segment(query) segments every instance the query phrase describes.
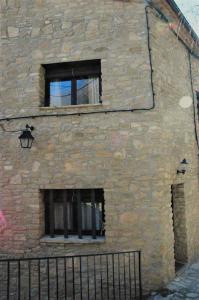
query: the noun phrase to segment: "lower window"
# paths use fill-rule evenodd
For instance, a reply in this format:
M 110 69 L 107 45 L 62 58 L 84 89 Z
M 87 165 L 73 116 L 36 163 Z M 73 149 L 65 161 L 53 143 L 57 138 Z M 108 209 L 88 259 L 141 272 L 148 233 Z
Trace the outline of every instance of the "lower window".
M 105 231 L 104 230 L 105 215 L 104 212 L 104 194 L 102 189 L 70 189 L 65 190 L 46 190 L 44 195 L 45 205 L 45 233 L 53 238 L 56 235 L 63 235 L 66 239 L 71 235 L 77 235 L 80 239 L 84 236 L 92 236 L 93 240 L 98 236 L 104 236 Z

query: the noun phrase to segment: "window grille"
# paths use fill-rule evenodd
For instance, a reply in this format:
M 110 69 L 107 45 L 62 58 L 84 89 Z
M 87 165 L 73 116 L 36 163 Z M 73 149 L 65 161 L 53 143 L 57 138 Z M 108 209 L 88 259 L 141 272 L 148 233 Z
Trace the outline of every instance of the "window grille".
M 44 194 L 45 208 L 45 233 L 53 238 L 56 235 L 64 235 L 65 238 L 67 238 L 71 235 L 76 235 L 81 239 L 85 236 L 91 235 L 94 240 L 98 236 L 104 236 L 104 194 L 102 189 L 80 189 L 76 190 L 72 189 L 73 190 L 46 190 Z

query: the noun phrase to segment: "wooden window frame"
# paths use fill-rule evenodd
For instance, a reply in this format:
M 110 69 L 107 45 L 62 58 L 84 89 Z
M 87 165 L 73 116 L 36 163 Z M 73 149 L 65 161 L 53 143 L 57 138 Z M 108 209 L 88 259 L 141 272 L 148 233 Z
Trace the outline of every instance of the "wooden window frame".
M 80 61 L 76 62 L 60 63 L 41 65 L 45 70 L 45 96 L 44 107 L 50 107 L 50 83 L 54 81 L 62 81 L 67 80 L 71 81 L 71 105 L 78 105 L 77 96 L 77 80 L 83 79 L 94 78 L 99 78 L 99 103 L 101 103 L 102 89 L 101 66 L 101 60 L 98 59 L 96 60 Z

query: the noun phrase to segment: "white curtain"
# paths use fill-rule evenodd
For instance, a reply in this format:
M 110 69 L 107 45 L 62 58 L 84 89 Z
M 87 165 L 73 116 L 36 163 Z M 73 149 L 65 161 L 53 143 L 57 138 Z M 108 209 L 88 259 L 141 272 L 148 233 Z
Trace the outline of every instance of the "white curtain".
M 77 104 L 92 104 L 99 103 L 99 78 L 91 78 L 87 79 L 84 79 L 78 80 L 77 91 Z
M 63 203 L 54 203 L 54 209 L 55 225 L 55 229 L 58 230 L 62 230 L 64 228 L 63 219 Z
M 82 230 L 92 230 L 92 207 L 91 203 L 82 203 Z M 102 226 L 102 217 L 101 208 L 99 203 L 97 203 L 95 209 L 95 214 L 96 226 L 96 230 L 100 230 Z
M 55 225 L 55 229 L 58 230 L 63 230 L 64 228 L 64 214 L 63 203 L 61 202 L 55 202 L 54 205 L 54 209 Z M 72 230 L 73 228 L 73 207 L 71 203 L 69 201 L 67 204 L 67 225 L 69 230 Z
M 92 212 L 91 203 L 82 203 L 82 230 L 91 230 L 92 228 Z
M 88 90 L 88 94 L 89 102 L 90 104 L 94 104 L 99 103 L 99 78 L 91 78 L 90 80 L 89 78 Z

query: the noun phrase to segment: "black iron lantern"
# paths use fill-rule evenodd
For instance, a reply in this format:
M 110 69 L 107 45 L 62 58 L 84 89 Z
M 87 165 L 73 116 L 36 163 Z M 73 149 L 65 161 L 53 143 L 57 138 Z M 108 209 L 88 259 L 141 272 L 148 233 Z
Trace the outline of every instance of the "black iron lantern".
M 180 173 L 184 175 L 186 172 L 186 170 L 188 163 L 186 159 L 183 159 L 181 162 L 179 167 L 177 171 L 177 174 L 181 174 Z
M 30 149 L 32 146 L 33 140 L 34 142 L 34 137 L 32 135 L 31 131 L 35 130 L 34 129 L 34 127 L 27 124 L 25 129 L 23 130 L 22 131 L 21 135 L 19 137 L 20 142 L 21 146 L 21 148 L 26 148 Z

